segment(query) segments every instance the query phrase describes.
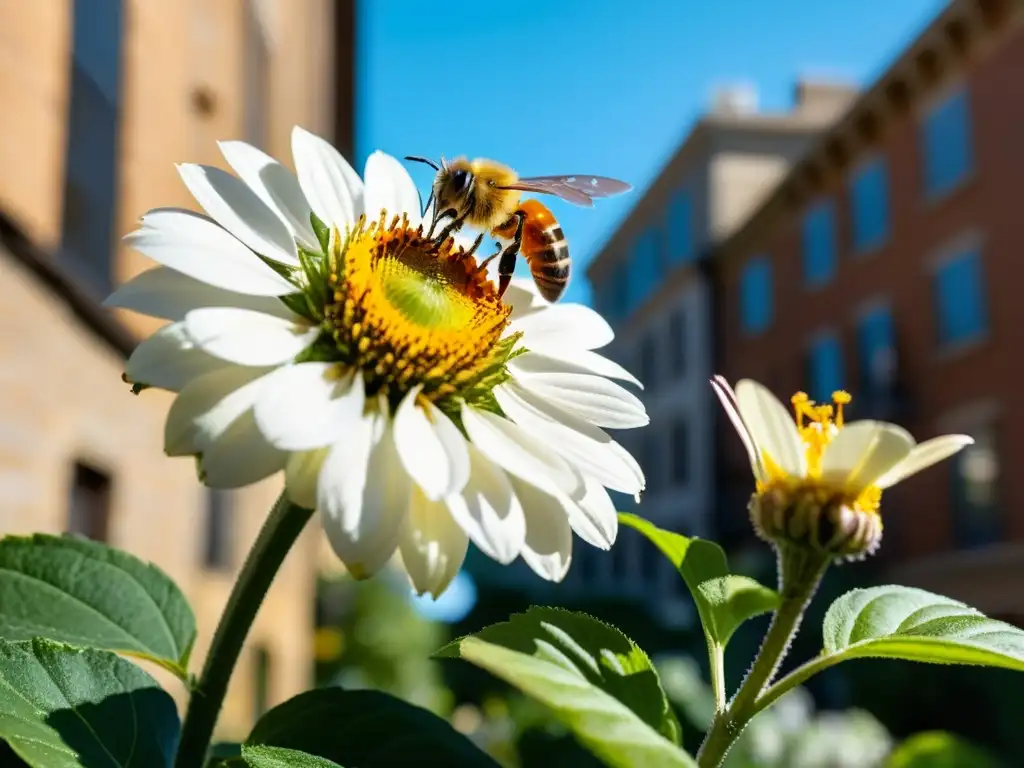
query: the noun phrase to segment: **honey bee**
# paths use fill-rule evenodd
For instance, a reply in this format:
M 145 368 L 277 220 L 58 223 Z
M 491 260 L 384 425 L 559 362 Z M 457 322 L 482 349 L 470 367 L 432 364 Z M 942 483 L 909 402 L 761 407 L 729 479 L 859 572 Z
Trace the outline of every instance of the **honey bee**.
M 571 275 L 571 260 L 566 239 L 556 218 L 548 208 L 536 199 L 521 199 L 522 191 L 553 195 L 580 206 L 591 207 L 594 199 L 622 194 L 632 189 L 631 185 L 611 178 L 589 175 L 569 175 L 520 178 L 511 168 L 491 160 L 460 157 L 447 163 L 443 158 L 439 164 L 427 158 L 410 156 L 406 160 L 424 163 L 432 167 L 436 172 L 427 206 L 434 200 L 436 208 L 427 237 L 432 237 L 434 229 L 447 217 L 453 220 L 440 231 L 435 241 L 439 244 L 465 224 L 482 231 L 469 253 L 475 252 L 487 232 L 498 242 L 498 251 L 482 261 L 479 268 L 483 271 L 493 259 L 498 258 L 499 297 L 505 293 L 513 274 L 517 255 L 521 253 L 529 265 L 531 274 L 542 297 L 551 302 L 557 301 L 565 292 Z

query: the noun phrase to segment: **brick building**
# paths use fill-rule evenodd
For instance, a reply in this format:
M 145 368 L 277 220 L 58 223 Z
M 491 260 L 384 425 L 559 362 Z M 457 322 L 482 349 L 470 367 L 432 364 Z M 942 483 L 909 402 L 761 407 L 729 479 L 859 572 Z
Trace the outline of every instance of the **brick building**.
M 1024 178 L 1024 8 L 1012 0 L 955 0 L 843 114 L 740 228 L 709 254 L 716 288 L 716 368 L 731 380 L 752 376 L 784 398 L 802 388 L 818 399 L 843 386 L 853 392 L 853 418 L 882 418 L 906 425 L 919 440 L 953 431 L 971 433 L 978 443 L 953 461 L 931 469 L 887 493 L 882 561 L 894 579 L 962 599 L 994 614 L 1024 617 L 1024 481 L 1024 447 L 1014 438 L 1024 419 L 1019 408 L 1019 343 L 1013 340 L 1024 325 L 1024 304 L 1020 297 L 1024 238 L 1018 190 Z M 720 418 L 720 527 L 725 535 L 750 531 L 743 511 L 751 480 L 740 444 Z
M 171 397 L 152 390 L 134 398 L 120 380 L 125 354 L 157 323 L 128 313 L 108 314 L 97 303 L 114 285 L 153 264 L 119 243 L 147 209 L 159 206 L 195 207 L 173 165 L 185 161 L 224 166 L 216 140 L 244 138 L 289 163 L 291 126 L 297 123 L 330 138 L 348 155 L 352 148 L 354 2 L 347 0 L 236 0 L 165 2 L 142 0 L 13 0 L 0 3 L 0 260 L 0 361 L 0 534 L 69 530 L 101 539 L 160 565 L 184 588 L 194 606 L 200 631 L 193 662 L 198 669 L 238 568 L 279 489 L 279 479 L 234 493 L 208 492 L 199 485 L 190 461 L 166 459 L 162 451 L 163 420 Z M 322 536 L 310 529 L 287 560 L 258 618 L 224 706 L 221 737 L 244 737 L 257 713 L 311 685 L 314 587 Z M 180 683 L 156 672 L 180 702 L 185 694 Z
M 707 381 L 712 372 L 712 301 L 710 285 L 701 267 L 702 256 L 741 224 L 817 136 L 853 98 L 855 90 L 843 84 L 804 81 L 798 85 L 794 107 L 789 112 L 758 111 L 754 92 L 736 87 L 718 92 L 710 111 L 701 117 L 620 227 L 588 267 L 597 309 L 612 323 L 617 336 L 606 353 L 640 378 L 645 388 L 639 394 L 652 418 L 650 426 L 618 436 L 644 468 L 648 484 L 639 512 L 664 527 L 688 534 L 709 535 L 715 496 L 714 455 L 704 447 L 712 443 L 716 419 L 708 399 Z M 632 531 L 626 531 L 609 554 L 589 549 L 577 550 L 579 561 L 569 575 L 570 588 L 645 599 L 660 618 L 683 621 L 690 604 L 672 567 L 662 559 L 649 556 L 648 544 Z M 617 498 L 619 509 L 632 507 L 632 499 Z

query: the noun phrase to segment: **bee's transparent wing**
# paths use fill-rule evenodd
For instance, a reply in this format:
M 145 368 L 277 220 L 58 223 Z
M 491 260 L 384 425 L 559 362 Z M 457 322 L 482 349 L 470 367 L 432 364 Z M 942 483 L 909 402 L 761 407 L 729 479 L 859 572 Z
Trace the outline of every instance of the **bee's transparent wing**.
M 561 175 L 557 176 L 527 177 L 518 179 L 514 184 L 504 185 L 502 189 L 512 189 L 553 195 L 580 206 L 591 207 L 593 199 L 613 196 L 630 191 L 633 187 L 625 182 L 607 177 L 588 175 Z

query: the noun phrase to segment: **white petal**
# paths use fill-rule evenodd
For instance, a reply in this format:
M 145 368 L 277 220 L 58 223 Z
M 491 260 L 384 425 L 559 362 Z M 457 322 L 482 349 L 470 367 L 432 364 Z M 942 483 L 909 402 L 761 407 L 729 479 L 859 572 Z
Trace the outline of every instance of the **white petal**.
M 355 171 L 337 150 L 322 138 L 296 126 L 292 133 L 292 153 L 301 189 L 312 210 L 327 227 L 336 226 L 342 231 L 362 214 L 363 182 Z
M 190 211 L 171 209 L 156 209 L 145 214 L 142 219 L 143 227 L 125 236 L 124 243 L 163 265 L 210 285 L 230 291 L 257 296 L 281 296 L 297 292 L 297 288 L 276 272 L 227 231 L 205 217 Z
M 181 323 L 175 323 L 164 326 L 138 345 L 133 351 L 126 364 L 125 375 L 129 381 L 177 392 L 195 377 L 226 366 L 224 362 L 195 347 Z
M 241 365 L 254 366 L 273 365 L 289 362 L 316 340 L 321 330 L 296 318 L 292 320 L 244 309 L 215 307 L 198 309 L 188 313 L 184 321 L 186 331 L 197 347 L 218 358 Z
M 494 394 L 504 413 L 532 436 L 550 447 L 585 474 L 591 475 L 608 488 L 633 495 L 643 489 L 642 475 L 638 479 L 635 464 L 622 456 L 624 452 L 606 432 L 579 418 L 553 407 L 542 399 L 526 391 L 513 380 L 495 388 Z
M 641 401 L 620 386 L 604 378 L 587 374 L 563 373 L 527 373 L 516 376 L 516 381 L 525 389 L 550 403 L 597 426 L 611 428 L 626 429 L 646 426 L 650 420 Z
M 256 253 L 284 264 L 298 265 L 295 241 L 291 233 L 282 220 L 240 179 L 218 168 L 191 164 L 180 164 L 177 168 L 184 182 L 197 201 L 212 218 Z
M 643 389 L 643 384 L 624 368 L 608 358 L 589 350 L 569 348 L 560 351 L 557 355 L 546 355 L 531 351 L 518 355 L 508 362 L 508 367 L 514 373 L 587 373 L 627 381 Z
M 457 574 L 466 557 L 469 539 L 465 531 L 458 525 L 442 502 L 433 502 L 427 499 L 418 487 L 413 487 L 407 519 L 401 535 L 399 545 L 403 564 L 417 593 L 421 595 L 428 592 L 436 598 L 442 594 Z
M 586 488 L 583 497 L 567 508 L 569 523 L 576 534 L 589 544 L 603 550 L 609 550 L 617 538 L 618 524 L 617 512 L 607 490 L 598 482 L 592 478 L 585 478 Z
M 463 403 L 461 411 L 463 425 L 471 441 L 485 456 L 508 472 L 549 491 L 559 490 L 574 497 L 583 490 L 583 479 L 581 474 L 555 452 L 514 423 L 493 413 L 473 408 Z
M 340 372 L 338 364 L 322 362 L 307 362 L 280 368 L 270 375 L 255 405 L 255 417 L 261 432 L 269 443 L 282 450 L 303 451 L 330 445 L 341 439 L 364 414 L 365 394 L 361 372 Z
M 639 484 L 641 492 L 645 487 L 645 474 L 634 456 L 619 443 L 613 440 L 609 445 L 609 450 L 618 457 L 621 462 L 632 471 L 634 479 Z
M 192 455 L 203 451 L 211 445 L 243 414 L 250 410 L 258 395 L 263 382 L 263 376 L 271 369 L 227 366 L 198 377 L 188 383 L 170 406 L 165 426 L 165 452 L 172 456 Z
M 395 215 L 407 214 L 411 225 L 415 226 L 420 223 L 421 205 L 417 188 L 406 168 L 395 158 L 380 151 L 376 151 L 368 157 L 364 173 L 365 181 L 365 206 L 368 219 L 373 220 L 379 217 L 381 210 L 387 210 L 388 221 Z
M 318 477 L 324 460 L 329 452 L 329 448 L 320 448 L 312 451 L 295 452 L 289 455 L 285 468 L 285 482 L 287 495 L 292 502 L 307 509 L 315 509 L 317 501 L 317 487 Z
M 966 435 L 945 435 L 928 440 L 915 446 L 904 460 L 875 481 L 875 485 L 882 489 L 888 488 L 912 475 L 957 453 L 964 448 L 974 443 L 974 439 Z
M 558 357 L 565 348 L 595 349 L 605 346 L 613 340 L 614 334 L 607 322 L 594 310 L 579 304 L 554 304 L 539 312 L 533 313 L 512 321 L 506 333 L 523 332 L 522 345 L 532 351 Z
M 141 273 L 120 286 L 103 302 L 104 306 L 126 309 L 150 316 L 173 321 L 181 321 L 188 312 L 203 307 L 235 307 L 248 309 L 290 318 L 293 314 L 277 297 L 248 295 L 222 289 L 200 281 L 167 267 L 159 266 Z
M 789 475 L 796 477 L 806 476 L 807 468 L 805 449 L 793 416 L 769 390 L 755 381 L 745 379 L 738 382 L 735 392 L 739 413 L 760 456 L 767 454 L 778 467 Z
M 528 566 L 544 579 L 555 582 L 562 582 L 571 565 L 572 531 L 568 520 L 565 499 L 550 495 L 523 481 L 513 480 L 515 492 L 522 505 L 526 519 L 526 535 L 521 554 Z
M 470 443 L 468 449 L 470 468 L 469 479 L 462 491 L 446 497 L 445 502 L 452 516 L 467 533 L 476 546 L 488 556 L 502 564 L 510 564 L 519 554 L 525 538 L 525 520 L 522 508 L 514 493 L 509 477 Z
M 241 141 L 221 141 L 219 146 L 224 157 L 238 175 L 275 214 L 285 223 L 293 237 L 310 247 L 319 250 L 318 242 L 313 231 L 310 220 L 311 209 L 294 174 L 277 161 L 259 149 Z
M 874 421 L 858 421 L 844 426 L 825 449 L 822 459 L 822 479 L 831 484 L 843 487 L 851 492 L 858 492 L 868 487 L 907 458 L 914 445 L 914 440 L 904 429 L 895 425 Z
M 317 506 L 321 513 L 325 532 L 333 548 L 354 578 L 368 578 L 386 564 L 396 550 L 409 505 L 410 484 L 396 451 L 393 431 L 386 414 L 375 409 L 359 420 L 349 434 L 331 448 L 321 467 L 318 483 Z
M 204 484 L 213 488 L 240 488 L 262 480 L 284 468 L 288 455 L 267 444 L 260 435 L 254 420 L 252 410 L 248 409 L 243 413 L 203 451 L 200 463 Z
M 407 394 L 398 407 L 395 417 L 395 429 L 397 449 L 409 474 L 422 489 L 428 499 L 435 501 L 461 490 L 469 477 L 470 464 L 464 437 L 452 421 L 432 403 L 417 404 L 417 400 L 421 387 L 417 386 Z
M 739 412 L 736 400 L 736 395 L 726 380 L 720 376 L 715 376 L 710 382 L 728 417 L 736 430 L 747 453 L 755 479 L 761 481 L 765 480 L 766 476 L 761 459 L 748 430 Z
M 532 278 L 513 278 L 503 298 L 504 303 L 512 306 L 512 312 L 509 320 L 514 320 L 540 311 L 550 306 L 550 302 L 541 297 Z

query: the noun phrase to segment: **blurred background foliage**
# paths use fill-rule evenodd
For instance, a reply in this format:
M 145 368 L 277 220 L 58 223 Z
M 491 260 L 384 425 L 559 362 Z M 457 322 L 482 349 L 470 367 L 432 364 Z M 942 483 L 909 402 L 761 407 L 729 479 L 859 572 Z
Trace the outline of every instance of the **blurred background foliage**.
M 1021 704 L 1004 676 L 987 670 L 928 667 L 906 663 L 869 660 L 835 668 L 785 697 L 751 724 L 727 759 L 728 768 L 1011 768 L 1020 745 L 1019 723 Z M 343 578 L 319 583 L 316 683 L 383 690 L 438 713 L 508 768 L 541 768 L 570 765 L 587 768 L 600 766 L 544 708 L 470 665 L 433 659 L 432 654 L 451 639 L 506 617 L 529 606 L 522 593 L 489 583 L 475 602 L 450 622 L 434 620 L 396 574 L 388 573 L 361 583 Z M 684 730 L 684 744 L 694 752 L 713 714 L 713 695 L 707 683 L 703 638 L 697 628 L 668 632 L 652 617 L 625 600 L 566 605 L 618 625 L 652 655 Z M 818 652 L 821 615 L 833 596 L 849 588 L 847 572 L 834 571 L 791 654 L 789 665 Z M 728 675 L 730 690 L 740 682 L 764 630 L 765 618 L 745 626 L 730 646 Z M 754 558 L 744 570 L 770 583 L 769 563 Z M 1002 756 L 976 746 L 975 742 L 1001 745 Z M 947 706 L 949 699 L 972 701 L 972 708 Z

